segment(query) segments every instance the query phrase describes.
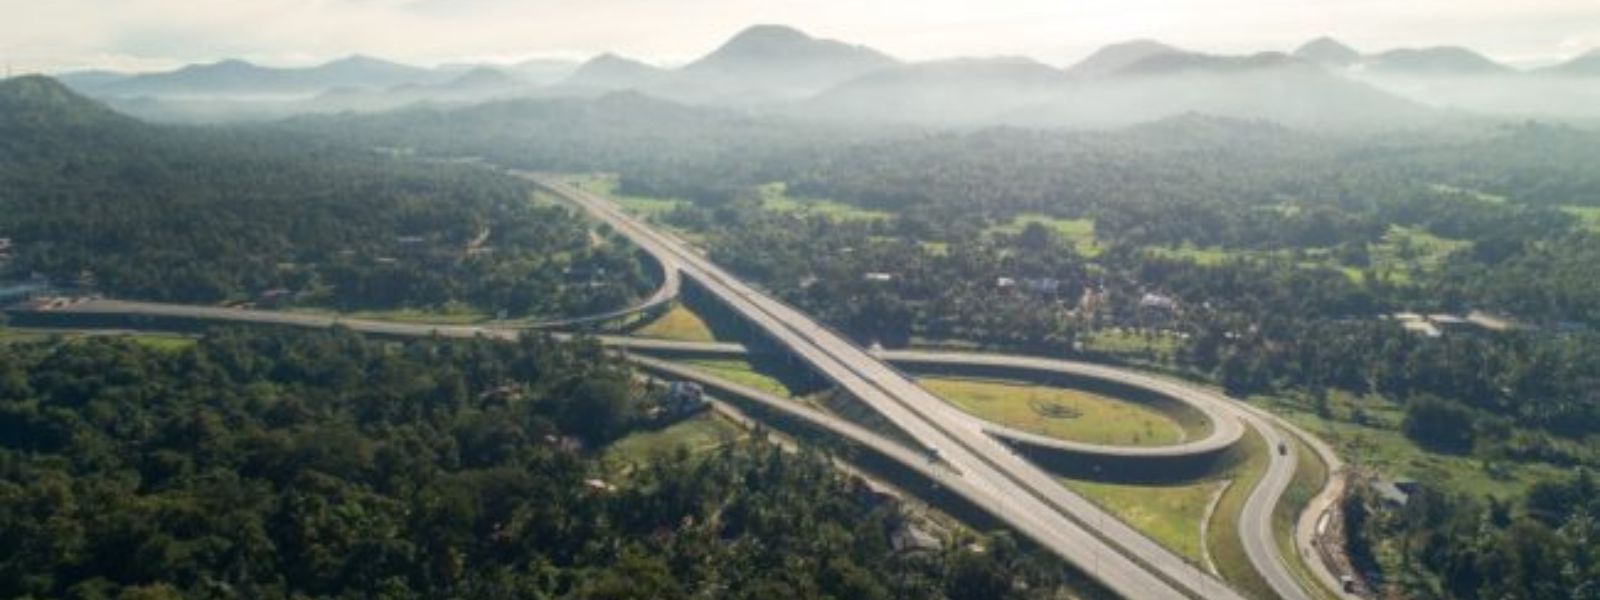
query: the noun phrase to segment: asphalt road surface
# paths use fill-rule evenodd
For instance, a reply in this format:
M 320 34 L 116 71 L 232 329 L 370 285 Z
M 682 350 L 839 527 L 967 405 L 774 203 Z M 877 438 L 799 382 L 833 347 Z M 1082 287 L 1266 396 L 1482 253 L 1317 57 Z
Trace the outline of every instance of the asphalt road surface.
M 801 360 L 868 405 L 917 441 L 930 458 L 949 466 L 965 486 L 971 486 L 976 504 L 1074 565 L 1112 591 L 1126 598 L 1211 598 L 1229 600 L 1243 596 L 1074 493 L 974 425 L 974 421 L 920 387 L 904 375 L 802 313 L 749 286 L 703 257 L 680 241 L 655 231 L 629 216 L 606 199 L 566 185 L 553 178 L 527 174 L 532 181 L 570 200 L 653 254 L 670 256 L 680 263 L 683 273 Z

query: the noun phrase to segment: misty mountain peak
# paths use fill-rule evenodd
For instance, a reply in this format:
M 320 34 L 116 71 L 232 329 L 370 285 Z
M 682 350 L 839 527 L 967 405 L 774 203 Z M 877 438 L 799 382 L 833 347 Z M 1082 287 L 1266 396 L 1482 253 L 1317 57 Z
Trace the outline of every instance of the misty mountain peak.
M 0 80 L 0 131 L 6 132 L 7 137 L 18 135 L 18 127 L 36 130 L 98 125 L 104 123 L 129 123 L 133 121 L 114 112 L 103 105 L 78 94 L 57 80 L 42 75 L 29 75 Z
M 585 63 L 579 68 L 601 68 L 632 67 L 655 68 L 643 62 L 613 53 L 607 52 L 594 57 Z
M 229 58 L 210 63 L 186 65 L 176 72 L 243 72 L 259 70 L 263 68 L 250 62 L 241 59 Z
M 1569 61 L 1549 68 L 1546 72 L 1569 76 L 1590 77 L 1600 76 L 1600 48 L 1596 48 Z
M 826 62 L 844 65 L 886 65 L 894 62 L 890 57 L 870 48 L 832 40 L 815 38 L 794 28 L 781 25 L 756 25 L 743 30 L 707 56 L 687 66 L 686 70 L 716 68 L 732 63 L 739 63 L 772 61 L 780 63 L 815 63 Z
M 479 66 L 468 71 L 451 80 L 449 84 L 453 86 L 481 87 L 510 85 L 516 81 L 513 77 L 500 69 L 486 66 Z
M 1237 73 L 1287 68 L 1314 68 L 1305 61 L 1281 52 L 1264 52 L 1243 56 L 1225 56 L 1186 52 L 1176 52 L 1151 55 L 1126 66 L 1110 75 L 1117 76 L 1151 76 L 1198 72 L 1221 73 Z
M 1109 45 L 1102 48 L 1068 69 L 1069 74 L 1084 78 L 1093 78 L 1105 76 L 1122 70 L 1134 64 L 1156 56 L 1186 54 L 1186 51 L 1154 40 L 1139 39 Z
M 368 55 L 358 53 L 328 62 L 325 66 L 359 66 L 388 65 L 393 63 Z
M 807 34 L 795 28 L 789 26 L 772 24 L 759 24 L 747 28 L 734 36 L 725 44 L 725 48 L 745 49 L 802 45 L 816 40 Z
M 646 63 L 612 53 L 604 53 L 589 60 L 577 68 L 561 85 L 572 87 L 610 90 L 623 89 L 634 89 L 646 86 L 659 80 L 665 73 L 662 69 Z
M 1293 56 L 1318 64 L 1331 66 L 1346 67 L 1354 64 L 1360 61 L 1362 56 L 1360 52 L 1349 46 L 1333 38 L 1324 36 L 1307 42 L 1293 52 Z
M 1368 68 L 1374 71 L 1396 74 L 1438 76 L 1495 74 L 1509 71 L 1510 69 L 1468 48 L 1453 46 L 1438 46 L 1440 47 L 1398 49 L 1385 52 L 1374 57 L 1368 63 Z
M 794 100 L 810 96 L 828 88 L 868 73 L 899 64 L 897 60 L 870 48 L 834 40 L 815 38 L 787 26 L 758 25 L 742 31 L 711 53 L 675 72 L 671 80 L 657 91 L 676 100 L 690 102 L 710 102 L 759 103 Z
M 422 69 L 362 54 L 355 54 L 314 67 L 314 71 L 375 75 L 379 74 L 388 75 L 407 73 L 420 73 Z

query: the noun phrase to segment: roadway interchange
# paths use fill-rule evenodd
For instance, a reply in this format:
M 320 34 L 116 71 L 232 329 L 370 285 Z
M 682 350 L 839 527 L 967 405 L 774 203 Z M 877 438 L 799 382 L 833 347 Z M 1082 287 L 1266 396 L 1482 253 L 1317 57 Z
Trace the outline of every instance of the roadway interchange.
M 680 270 L 824 375 L 868 404 L 925 446 L 883 453 L 928 476 L 1073 564 L 1117 594 L 1130 598 L 1242 598 L 1238 593 L 1075 494 L 987 434 L 1016 434 L 978 420 L 932 396 L 898 371 L 801 314 L 738 281 L 678 241 L 643 226 L 604 200 L 545 177 L 531 176 L 543 186 L 575 202 L 658 258 L 669 278 Z M 1251 424 L 1273 448 L 1284 438 L 1266 421 L 1282 422 L 1197 388 L 1123 370 L 1080 363 L 993 355 L 952 355 L 936 353 L 885 353 L 884 357 L 910 360 L 1025 365 L 1029 368 L 1066 369 L 1116 379 L 1178 398 L 1201 410 L 1215 424 L 1209 437 L 1160 450 L 1094 447 L 1088 450 L 1114 453 L 1193 452 L 1236 441 L 1243 431 L 1240 419 Z M 506 338 L 518 335 L 517 330 L 489 327 L 410 324 L 266 311 L 96 300 L 60 307 L 57 312 L 250 322 L 309 327 L 343 326 L 376 334 Z M 1268 472 L 1249 498 L 1240 531 L 1249 559 L 1278 595 L 1296 600 L 1310 598 L 1284 565 L 1271 529 L 1271 513 L 1293 476 L 1295 458 L 1272 453 Z M 833 420 L 819 425 L 854 440 L 858 437 Z M 652 342 L 607 338 L 609 344 L 640 347 Z M 1332 579 L 1324 568 L 1317 573 L 1327 582 Z M 646 305 L 660 302 L 661 290 Z M 671 294 L 677 292 L 673 276 Z
M 1114 455 L 1147 455 L 1155 451 L 1173 456 L 1214 451 L 1218 446 L 1236 443 L 1244 421 L 1265 435 L 1287 425 L 1275 417 L 1194 386 L 1128 370 L 1080 362 L 995 354 L 912 351 L 881 351 L 881 359 L 909 365 L 1003 366 L 1046 373 L 1060 373 L 1107 379 L 1159 393 L 1191 405 L 1214 423 L 1209 436 L 1185 444 L 1151 448 L 1088 445 L 1062 441 L 1040 443 L 1036 436 L 998 426 L 957 411 L 968 426 L 1005 437 L 1020 432 L 1011 441 Z M 981 506 L 979 489 L 947 467 L 934 469 L 924 454 L 854 424 L 787 400 L 774 405 L 769 395 L 728 384 L 694 369 L 668 370 L 640 354 L 685 352 L 706 355 L 743 355 L 747 348 L 733 343 L 689 342 L 599 335 L 600 343 L 629 352 L 629 358 L 655 371 L 669 373 L 681 379 L 701 381 L 723 391 L 758 402 L 878 452 Z M 523 331 L 504 327 L 404 323 L 263 310 L 95 299 L 42 311 L 17 311 L 23 314 L 45 315 L 127 317 L 279 325 L 312 328 L 340 326 L 364 333 L 390 336 L 513 339 Z M 1267 580 L 1283 598 L 1307 598 L 1279 559 L 1270 525 L 1271 510 L 1284 491 L 1296 465 L 1293 457 L 1273 453 L 1266 475 L 1249 497 L 1247 514 L 1260 518 L 1241 520 L 1241 536 L 1250 561 L 1265 578 L 1275 565 L 1280 574 Z M 1309 551 L 1308 537 L 1299 543 L 1309 562 L 1315 562 L 1320 577 L 1331 586 L 1337 581 Z M 1330 466 L 1338 465 L 1332 450 L 1300 431 Z M 1309 533 L 1321 511 L 1307 513 L 1299 525 L 1301 533 Z M 1331 486 L 1312 505 L 1327 506 L 1337 491 Z M 1200 597 L 1228 597 L 1214 594 L 1223 589 L 1221 583 L 1210 581 L 1214 587 Z M 1120 520 L 1097 518 L 1097 525 L 1120 524 Z
M 678 240 L 655 231 L 626 214 L 608 200 L 567 185 L 549 176 L 522 174 L 536 184 L 572 201 L 650 253 L 676 260 L 688 278 L 825 377 L 882 415 L 948 466 L 967 485 L 973 486 L 976 504 L 1072 564 L 1110 590 L 1125 598 L 1243 598 L 1239 593 L 1067 489 L 1043 471 L 973 424 L 973 420 L 914 383 L 911 379 L 805 315 L 740 281 Z M 1306 597 L 1290 576 L 1286 590 L 1296 599 Z

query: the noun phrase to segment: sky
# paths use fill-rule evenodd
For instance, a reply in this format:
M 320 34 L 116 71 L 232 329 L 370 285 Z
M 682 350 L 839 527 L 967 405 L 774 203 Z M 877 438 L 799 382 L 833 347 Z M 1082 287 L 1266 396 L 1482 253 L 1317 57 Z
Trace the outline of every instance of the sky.
M 745 26 L 758 23 L 787 23 L 815 35 L 869 45 L 907 60 L 963 56 L 1025 55 L 1058 65 L 1069 64 L 1105 44 L 1139 38 L 1157 39 L 1193 50 L 1220 53 L 1287 50 L 1315 36 L 1331 35 L 1366 52 L 1404 46 L 1465 45 L 1513 64 L 1549 63 L 1600 47 L 1600 0 L 986 0 L 586 0 L 0 0 L 0 59 L 15 73 L 84 69 L 154 70 L 235 57 L 271 65 L 305 65 L 359 53 L 424 65 L 548 57 L 581 59 L 607 50 L 670 66 L 702 55 Z

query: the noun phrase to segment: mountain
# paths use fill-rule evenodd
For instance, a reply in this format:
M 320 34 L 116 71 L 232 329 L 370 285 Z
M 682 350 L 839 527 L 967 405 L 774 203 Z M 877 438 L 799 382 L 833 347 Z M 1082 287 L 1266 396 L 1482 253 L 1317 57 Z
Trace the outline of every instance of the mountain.
M 1277 52 L 1246 57 L 1221 57 L 1193 55 L 1153 57 L 1125 68 L 1123 74 L 1086 81 L 1080 80 L 1047 101 L 1007 115 L 1004 123 L 1021 126 L 1085 127 L 1100 128 L 1135 124 L 1192 113 L 1219 117 L 1267 121 L 1290 127 L 1325 130 L 1377 129 L 1394 126 L 1411 126 L 1441 118 L 1435 111 L 1372 86 Z
M 362 55 L 355 55 L 308 69 L 288 69 L 280 70 L 289 80 L 299 79 L 312 86 L 322 89 L 338 85 L 381 88 L 410 83 L 418 83 L 436 80 L 436 76 L 429 70 Z
M 924 124 L 974 124 L 1043 99 L 1058 91 L 1071 80 L 1064 72 L 1027 58 L 993 58 L 989 59 L 964 59 L 908 64 L 875 71 L 835 87 L 805 102 L 798 110 L 806 116 L 856 121 L 883 121 Z
M 1115 77 L 1133 76 L 1155 76 L 1194 72 L 1226 73 L 1262 69 L 1312 67 L 1308 63 L 1282 53 L 1268 52 L 1245 56 L 1226 56 L 1184 52 L 1151 55 L 1108 74 Z
M 1106 46 L 1066 70 L 1073 77 L 1088 79 L 1105 76 L 1122 70 L 1133 64 L 1158 56 L 1187 54 L 1186 51 L 1152 40 L 1135 40 Z
M 305 95 L 339 87 L 386 88 L 400 85 L 438 82 L 442 76 L 429 70 L 357 55 L 309 68 L 282 68 L 264 67 L 240 60 L 226 60 L 216 63 L 188 66 L 169 72 L 137 75 L 102 86 L 96 90 L 99 94 L 117 96 L 158 96 Z
M 1369 58 L 1363 65 L 1365 70 L 1373 73 L 1387 75 L 1442 76 L 1472 76 L 1502 74 L 1512 72 L 1510 68 L 1495 62 L 1471 50 L 1460 47 L 1431 47 L 1433 48 L 1391 50 Z
M 1361 61 L 1362 55 L 1357 50 L 1330 37 L 1320 37 L 1303 44 L 1292 53 L 1294 57 L 1316 64 L 1332 67 L 1349 67 Z
M 113 111 L 100 103 L 82 96 L 56 80 L 43 76 L 32 75 L 0 80 L 0 179 L 10 176 L 50 178 L 57 177 L 77 183 L 78 169 L 86 165 L 101 163 L 130 145 L 145 143 L 146 126 L 136 120 Z M 0 181 L 0 198 L 24 192 L 14 188 L 6 189 L 16 181 Z
M 596 57 L 581 65 L 568 77 L 559 83 L 563 87 L 586 90 L 605 91 L 640 89 L 656 84 L 667 75 L 667 71 L 645 63 L 610 53 L 606 53 Z
M 537 58 L 520 62 L 503 69 L 517 78 L 536 85 L 546 85 L 555 83 L 572 75 L 580 65 L 577 61 L 549 58 Z
M 1600 49 L 1596 49 L 1569 61 L 1543 70 L 1542 73 L 1564 76 L 1587 77 L 1600 77 Z
M 111 95 L 153 95 L 233 92 L 274 82 L 278 79 L 277 72 L 242 60 L 230 59 L 214 63 L 189 65 L 170 72 L 135 75 L 106 86 L 100 90 Z
M 484 66 L 480 66 L 464 73 L 443 84 L 441 86 L 459 90 L 474 89 L 495 89 L 511 87 L 517 85 L 518 79 L 499 69 Z
M 131 124 L 135 121 L 77 93 L 55 79 L 38 75 L 30 75 L 0 80 L 0 134 L 0 138 L 18 138 L 26 131 L 55 131 Z
M 656 91 L 678 99 L 719 101 L 747 104 L 804 98 L 869 72 L 899 64 L 896 60 L 873 49 L 832 40 L 814 38 L 796 29 L 774 25 L 758 25 L 744 30 L 709 54 L 677 71 L 671 81 Z
M 90 92 L 95 89 L 126 79 L 132 75 L 108 70 L 85 70 L 54 74 L 52 77 L 68 87 L 81 92 Z

